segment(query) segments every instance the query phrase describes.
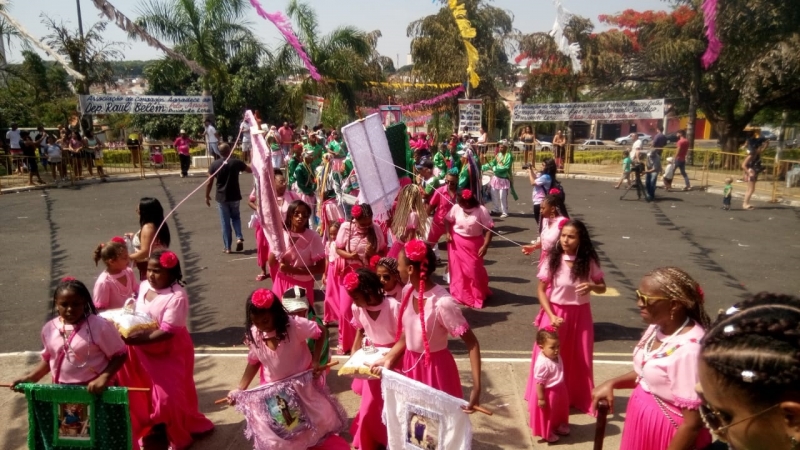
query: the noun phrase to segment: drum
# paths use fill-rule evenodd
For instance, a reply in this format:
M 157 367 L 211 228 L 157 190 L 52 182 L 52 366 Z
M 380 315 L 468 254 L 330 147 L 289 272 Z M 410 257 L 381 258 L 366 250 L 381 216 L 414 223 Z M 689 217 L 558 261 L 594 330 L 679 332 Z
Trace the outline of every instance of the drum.
M 483 187 L 487 187 L 490 184 L 493 173 L 489 172 L 485 172 L 482 174 L 482 178 L 481 183 Z

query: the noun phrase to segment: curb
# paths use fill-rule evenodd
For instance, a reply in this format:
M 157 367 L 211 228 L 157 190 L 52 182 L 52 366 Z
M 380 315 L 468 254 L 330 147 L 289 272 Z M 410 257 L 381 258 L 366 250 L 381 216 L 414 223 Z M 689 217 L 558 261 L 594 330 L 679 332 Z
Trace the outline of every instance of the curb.
M 73 184 L 67 184 L 59 186 L 54 184 L 50 184 L 31 186 L 25 186 L 6 188 L 0 189 L 0 194 L 9 194 L 50 189 L 67 189 L 73 187 L 104 183 L 99 177 L 77 181 Z M 155 173 L 147 173 L 143 176 L 136 174 L 112 175 L 107 177 L 105 183 L 111 183 L 117 182 L 132 181 L 144 179 L 179 176 L 181 171 L 166 171 Z M 191 170 L 188 172 L 190 176 L 194 174 L 200 174 L 205 175 L 207 172 L 201 169 L 199 170 Z

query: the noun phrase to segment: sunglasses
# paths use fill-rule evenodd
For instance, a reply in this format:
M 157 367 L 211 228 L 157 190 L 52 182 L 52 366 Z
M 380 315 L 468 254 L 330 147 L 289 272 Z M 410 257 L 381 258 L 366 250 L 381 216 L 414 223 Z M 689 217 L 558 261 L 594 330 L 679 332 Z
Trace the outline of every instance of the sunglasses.
M 726 425 L 724 424 L 723 413 L 706 404 L 701 404 L 699 408 L 699 412 L 706 428 L 716 435 L 719 440 L 723 442 L 727 442 L 725 438 L 729 429 L 736 425 L 746 422 L 764 414 L 778 407 L 778 404 L 772 406 L 756 414 L 747 417 L 735 422 Z
M 392 276 L 387 274 L 388 275 L 379 275 L 379 279 L 382 281 L 390 281 L 392 278 Z
M 637 303 L 642 302 L 645 306 L 649 306 L 656 302 L 670 299 L 668 297 L 650 296 L 643 294 L 637 289 L 635 292 L 636 293 Z

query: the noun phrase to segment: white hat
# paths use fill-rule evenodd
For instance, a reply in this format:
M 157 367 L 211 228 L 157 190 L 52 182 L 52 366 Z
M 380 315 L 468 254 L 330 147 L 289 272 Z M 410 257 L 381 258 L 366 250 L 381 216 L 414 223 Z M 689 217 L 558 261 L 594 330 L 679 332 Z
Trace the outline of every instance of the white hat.
M 291 287 L 282 295 L 282 303 L 287 312 L 291 313 L 303 310 L 309 310 L 309 304 L 306 295 L 306 290 L 298 287 Z

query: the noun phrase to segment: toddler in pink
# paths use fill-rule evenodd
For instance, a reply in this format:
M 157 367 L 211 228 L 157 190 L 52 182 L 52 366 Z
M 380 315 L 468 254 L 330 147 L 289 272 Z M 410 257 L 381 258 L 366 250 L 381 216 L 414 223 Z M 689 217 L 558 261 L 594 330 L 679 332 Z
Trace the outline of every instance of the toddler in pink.
M 114 237 L 110 242 L 98 245 L 94 252 L 94 259 L 96 266 L 101 259 L 106 266 L 106 270 L 102 272 L 95 283 L 93 291 L 93 298 L 94 304 L 99 311 L 122 308 L 128 299 L 135 299 L 139 288 L 139 283 L 130 266 L 130 261 L 125 240 L 121 237 Z
M 541 437 L 548 442 L 555 442 L 559 440 L 559 435 L 569 435 L 569 395 L 564 379 L 564 370 L 560 355 L 560 343 L 556 329 L 550 326 L 538 330 L 536 342 L 541 351 L 534 365 L 532 376 L 536 384 L 536 392 L 535 401 L 529 401 L 530 425 L 533 435 Z

